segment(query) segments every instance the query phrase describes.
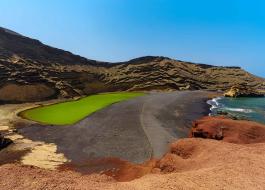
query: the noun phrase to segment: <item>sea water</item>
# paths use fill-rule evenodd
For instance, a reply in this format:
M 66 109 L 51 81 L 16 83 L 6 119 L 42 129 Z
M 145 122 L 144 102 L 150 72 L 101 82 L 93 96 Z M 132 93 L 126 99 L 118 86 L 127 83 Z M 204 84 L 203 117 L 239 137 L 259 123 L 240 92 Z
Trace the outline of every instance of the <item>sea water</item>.
M 222 114 L 226 113 L 232 116 L 236 117 L 240 119 L 243 119 L 255 121 L 265 124 L 265 97 L 261 97 L 255 98 L 254 97 L 248 98 L 244 97 L 240 98 L 235 98 L 219 97 L 208 101 L 208 104 L 212 105 L 211 110 L 211 115 L 215 115 Z

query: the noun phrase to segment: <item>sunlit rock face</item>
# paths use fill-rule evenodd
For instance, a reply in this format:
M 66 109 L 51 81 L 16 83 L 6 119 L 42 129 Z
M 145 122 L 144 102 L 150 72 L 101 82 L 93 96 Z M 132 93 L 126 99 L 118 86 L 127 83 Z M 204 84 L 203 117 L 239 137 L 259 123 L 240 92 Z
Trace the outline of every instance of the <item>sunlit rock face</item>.
M 261 92 L 260 92 L 256 89 L 251 87 L 246 84 L 242 84 L 244 85 L 238 85 L 234 86 L 225 93 L 224 96 L 229 97 L 262 97 L 265 95 Z

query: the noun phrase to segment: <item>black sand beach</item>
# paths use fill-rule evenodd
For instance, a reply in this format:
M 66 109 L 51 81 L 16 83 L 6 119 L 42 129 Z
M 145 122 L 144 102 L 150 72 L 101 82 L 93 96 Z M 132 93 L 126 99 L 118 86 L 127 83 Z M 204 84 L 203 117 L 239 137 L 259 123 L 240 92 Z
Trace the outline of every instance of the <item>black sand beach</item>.
M 146 96 L 135 98 L 135 99 L 115 104 L 107 108 L 95 113 L 74 125 L 66 126 L 46 126 L 35 124 L 18 129 L 19 133 L 25 137 L 34 141 L 42 141 L 46 143 L 52 143 L 56 144 L 58 153 L 63 153 L 65 157 L 75 163 L 83 162 L 83 161 L 108 157 L 114 157 L 130 161 L 136 163 L 140 163 L 153 158 L 160 158 L 168 149 L 168 143 L 180 138 L 186 137 L 191 126 L 191 122 L 207 114 L 209 109 L 206 100 L 210 92 L 198 91 L 188 91 L 184 92 L 152 93 Z

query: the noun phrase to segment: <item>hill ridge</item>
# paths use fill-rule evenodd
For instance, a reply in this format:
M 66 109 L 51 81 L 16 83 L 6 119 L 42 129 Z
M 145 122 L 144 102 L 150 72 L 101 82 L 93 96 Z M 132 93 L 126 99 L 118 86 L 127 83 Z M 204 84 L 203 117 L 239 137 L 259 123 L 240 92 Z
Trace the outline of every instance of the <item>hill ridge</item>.
M 201 89 L 212 90 L 225 90 L 236 84 L 243 84 L 247 83 L 250 87 L 260 89 L 265 89 L 265 80 L 249 73 L 238 67 L 226 67 L 203 64 L 199 64 L 171 59 L 171 58 L 160 56 L 144 56 L 127 61 L 114 63 L 91 60 L 60 49 L 45 45 L 39 41 L 21 35 L 7 29 L 0 28 L 0 102 L 18 102 L 39 101 L 53 98 L 81 96 L 96 93 L 110 91 L 115 91 L 170 90 L 197 90 Z

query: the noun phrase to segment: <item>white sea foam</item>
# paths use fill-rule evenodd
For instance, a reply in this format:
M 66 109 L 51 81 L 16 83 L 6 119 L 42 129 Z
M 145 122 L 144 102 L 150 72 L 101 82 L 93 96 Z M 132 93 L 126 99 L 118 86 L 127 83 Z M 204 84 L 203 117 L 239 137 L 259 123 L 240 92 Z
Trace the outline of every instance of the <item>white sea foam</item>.
M 218 102 L 218 101 L 222 99 L 222 97 L 216 97 L 218 98 L 214 98 L 212 99 L 207 101 L 207 105 L 208 103 L 211 107 L 210 110 L 212 111 L 218 108 L 222 107 L 222 104 Z
M 223 99 L 221 98 L 223 97 L 218 97 L 211 100 L 218 106 L 221 105 L 218 101 L 219 100 Z
M 233 112 L 249 113 L 251 113 L 254 111 L 250 109 L 236 108 L 234 108 L 226 107 L 219 102 L 223 97 L 218 97 L 207 101 L 208 104 L 212 106 L 211 107 L 210 109 L 213 114 L 214 112 L 214 111 L 219 109 Z
M 210 116 L 214 114 L 215 110 L 216 110 L 224 105 L 222 105 L 222 104 L 218 102 L 218 101 L 222 99 L 222 97 L 216 97 L 218 98 L 214 98 L 212 99 L 207 101 L 207 105 L 208 103 L 211 107 L 210 106 L 211 113 L 209 113 Z
M 226 110 L 236 112 L 248 113 L 252 113 L 254 111 L 250 109 L 236 108 L 226 108 L 228 107 L 224 108 Z

